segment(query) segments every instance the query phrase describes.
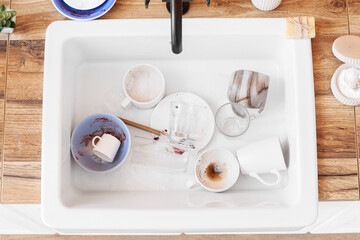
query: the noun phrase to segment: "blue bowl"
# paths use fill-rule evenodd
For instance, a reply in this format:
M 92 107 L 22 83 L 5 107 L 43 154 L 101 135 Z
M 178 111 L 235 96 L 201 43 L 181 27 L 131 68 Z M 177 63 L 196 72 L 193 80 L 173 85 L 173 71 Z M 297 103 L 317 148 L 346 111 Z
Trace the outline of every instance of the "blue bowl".
M 103 172 L 108 172 L 113 170 L 120 166 L 125 160 L 130 152 L 131 142 L 131 137 L 128 129 L 124 122 L 115 116 L 108 114 L 96 114 L 88 117 L 81 122 L 74 130 L 71 139 L 71 147 L 72 155 L 75 160 L 80 166 L 89 171 L 98 173 Z M 121 144 L 113 162 L 107 162 L 103 161 L 94 155 L 92 151 L 93 147 L 91 143 L 93 138 L 96 136 L 101 136 L 105 133 L 110 134 L 121 140 Z
M 68 5 L 62 0 L 52 0 L 52 2 L 56 9 L 64 16 L 74 20 L 90 20 L 95 19 L 100 17 L 106 13 L 112 8 L 116 1 L 117 0 L 106 0 L 104 3 L 97 7 L 93 9 L 87 10 L 80 10 L 73 8 Z

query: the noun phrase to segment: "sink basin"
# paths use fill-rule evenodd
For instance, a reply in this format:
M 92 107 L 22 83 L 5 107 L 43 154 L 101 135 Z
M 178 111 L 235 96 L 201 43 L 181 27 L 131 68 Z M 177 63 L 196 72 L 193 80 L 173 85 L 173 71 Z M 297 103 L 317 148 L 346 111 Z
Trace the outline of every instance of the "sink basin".
M 317 165 L 315 107 L 311 47 L 311 40 L 288 40 L 285 34 L 285 19 L 183 19 L 183 53 L 175 56 L 171 51 L 170 38 L 170 21 L 166 19 L 142 19 L 138 20 L 108 20 L 85 22 L 62 21 L 52 23 L 46 32 L 43 112 L 42 165 L 42 218 L 47 225 L 64 233 L 182 233 L 290 231 L 300 229 L 314 222 L 317 216 Z M 70 153 L 70 139 L 72 131 L 80 121 L 91 114 L 105 112 L 120 115 L 149 126 L 152 110 L 140 110 L 133 107 L 127 112 L 121 111 L 122 89 L 122 79 L 126 71 L 133 66 L 142 62 L 156 65 L 163 73 L 167 83 L 166 95 L 176 92 L 193 92 L 208 102 L 214 113 L 226 101 L 226 91 L 231 72 L 242 69 L 259 71 L 270 76 L 270 83 L 266 107 L 259 117 L 253 120 L 246 134 L 238 138 L 227 138 L 215 130 L 214 136 L 208 147 L 225 147 L 234 153 L 237 148 L 249 142 L 278 134 L 281 141 L 288 170 L 283 172 L 281 185 L 269 188 L 262 185 L 254 179 L 241 175 L 233 188 L 225 193 L 211 193 L 201 189 L 186 190 L 184 179 L 191 175 L 187 173 L 170 174 L 136 170 L 131 164 L 131 157 L 117 170 L 104 174 L 95 174 L 86 171 L 76 164 Z M 132 135 L 140 130 L 129 128 Z

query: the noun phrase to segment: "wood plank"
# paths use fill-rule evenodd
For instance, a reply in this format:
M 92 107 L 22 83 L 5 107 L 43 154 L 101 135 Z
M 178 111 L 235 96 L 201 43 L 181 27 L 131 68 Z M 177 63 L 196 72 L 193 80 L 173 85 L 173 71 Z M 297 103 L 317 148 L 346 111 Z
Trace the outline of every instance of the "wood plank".
M 0 40 L 0 202 L 1 204 L 2 194 L 2 174 L 3 148 L 3 144 L 4 116 L 4 96 L 5 92 L 6 72 L 6 66 L 7 60 L 6 56 L 7 46 L 7 40 Z
M 3 183 L 4 181 L 3 190 L 3 196 L 2 203 L 32 203 L 36 204 L 40 203 L 41 199 L 41 182 L 40 178 L 41 174 L 41 162 L 11 162 L 5 161 L 4 166 Z
M 355 34 L 359 35 L 360 33 L 360 1 L 358 0 L 348 0 L 349 12 L 349 18 L 350 30 L 350 34 Z
M 360 33 L 360 1 L 358 0 L 348 0 L 349 4 L 349 18 L 350 30 L 350 34 L 358 35 L 359 37 Z M 355 109 L 356 115 L 355 113 L 356 118 L 357 132 L 358 152 L 360 152 L 360 106 L 356 106 Z M 359 173 L 360 171 L 360 160 L 358 157 L 358 161 Z
M 352 234 L 272 234 L 262 235 L 258 234 L 252 235 L 190 235 L 168 236 L 103 236 L 82 236 L 48 235 L 0 235 L 0 240 L 46 240 L 50 239 L 55 240 L 86 240 L 90 239 L 103 240 L 136 240 L 140 239 L 145 240 L 208 240 L 214 240 L 218 239 L 225 240 L 341 240 L 356 240 L 360 239 L 360 233 L 354 233 Z
M 6 96 L 6 111 L 4 135 L 4 150 L 3 202 L 25 202 L 38 203 L 40 200 L 40 173 L 41 147 L 42 100 L 43 64 L 44 40 L 40 41 L 10 41 L 9 60 Z
M 357 163 L 356 159 L 318 159 L 319 177 L 319 200 L 358 200 L 359 196 L 358 185 L 358 180 L 357 182 L 358 174 Z
M 331 50 L 332 43 L 339 35 L 325 35 L 323 36 L 317 36 L 312 42 L 316 103 L 317 133 L 318 159 L 319 185 L 319 199 L 324 200 L 355 200 L 359 199 L 356 142 L 355 122 L 354 107 L 344 106 L 332 95 L 330 85 L 331 78 L 337 67 L 342 64 L 339 60 L 334 57 Z
M 5 126 L 4 161 L 40 161 L 41 153 L 42 92 L 43 76 L 43 68 L 44 40 L 39 41 L 10 41 L 10 50 L 7 85 L 7 94 Z
M 228 0 L 216 0 L 212 1 L 210 7 L 206 7 L 205 0 L 194 0 L 189 11 L 184 17 L 194 18 L 195 17 L 218 17 L 222 18 L 235 17 L 245 18 L 254 17 L 281 17 L 299 15 L 312 15 L 316 17 L 316 28 L 317 34 L 343 34 L 347 33 L 347 15 L 346 0 L 325 0 L 321 1 L 307 0 L 285 0 L 276 11 L 266 12 L 259 11 L 252 5 L 250 1 Z M 53 21 L 66 19 L 53 7 L 51 1 L 47 0 L 12 0 L 12 7 L 18 11 L 17 24 L 16 32 L 9 37 L 14 40 L 27 40 L 44 39 L 47 26 Z M 145 9 L 143 0 L 122 0 L 116 2 L 113 8 L 100 19 L 148 18 L 170 18 L 164 4 L 159 0 L 152 0 L 148 9 Z
M 5 128 L 4 133 L 5 137 L 4 144 L 4 162 L 14 161 L 18 161 L 22 162 L 27 161 L 41 161 L 41 134 L 42 112 L 42 104 L 41 103 L 32 102 L 28 104 L 26 101 L 13 102 L 12 100 L 7 100 L 6 109 Z

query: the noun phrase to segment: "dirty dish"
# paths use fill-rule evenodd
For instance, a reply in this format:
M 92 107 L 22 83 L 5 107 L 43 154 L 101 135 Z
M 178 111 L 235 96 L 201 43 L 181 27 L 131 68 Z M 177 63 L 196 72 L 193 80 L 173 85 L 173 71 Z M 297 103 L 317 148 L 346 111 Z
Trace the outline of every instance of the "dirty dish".
M 81 122 L 74 130 L 71 139 L 71 150 L 73 158 L 80 166 L 89 171 L 98 173 L 101 172 L 108 172 L 113 170 L 120 166 L 126 159 L 130 151 L 131 143 L 131 139 L 129 131 L 125 124 L 115 116 L 108 114 L 96 114 L 88 117 Z M 107 162 L 101 159 L 94 154 L 92 142 L 94 137 L 99 136 L 103 136 L 103 134 L 109 134 L 120 140 L 120 146 L 112 162 Z
M 198 183 L 200 185 L 207 190 L 213 192 L 222 192 L 227 190 L 233 186 L 236 182 L 238 178 L 240 171 L 238 160 L 236 158 L 230 151 L 223 149 L 210 149 L 203 152 L 198 158 L 195 165 L 195 176 Z
M 185 172 L 188 166 L 189 150 L 184 148 L 178 148 L 182 146 L 172 144 L 168 141 L 164 141 L 160 138 L 154 138 L 146 136 L 139 136 L 135 135 L 133 139 L 133 144 L 131 157 L 131 161 L 132 165 L 138 167 L 145 168 L 153 172 L 162 172 L 166 173 L 177 172 Z
M 171 124 L 170 119 L 172 118 L 171 111 L 171 106 L 177 106 L 171 103 L 182 103 L 186 104 L 191 105 L 198 109 L 197 116 L 197 121 L 193 122 L 194 126 L 189 126 L 194 130 L 186 136 L 189 139 L 193 142 L 195 149 L 199 151 L 205 147 L 210 141 L 213 135 L 215 126 L 215 121 L 213 112 L 210 107 L 205 100 L 194 94 L 186 92 L 180 92 L 178 93 L 174 93 L 164 98 L 155 108 L 152 114 L 151 119 L 151 127 L 157 129 L 162 130 L 169 131 Z
M 165 93 L 165 80 L 163 75 L 160 70 L 156 67 L 152 65 L 148 64 L 142 64 L 136 66 L 132 68 L 125 74 L 123 82 L 123 90 L 126 96 L 126 98 L 122 101 L 121 106 L 125 109 L 129 108 L 131 104 L 132 104 L 139 108 L 146 109 L 154 107 L 164 97 Z
M 82 10 L 88 10 L 93 9 L 99 6 L 105 2 L 107 0 L 63 0 L 67 5 L 75 9 Z
M 250 123 L 250 117 L 249 113 L 245 107 L 240 103 L 234 103 L 230 102 L 221 106 L 217 111 L 215 117 L 216 125 L 220 132 L 229 137 L 235 137 L 240 136 L 246 132 L 249 127 Z
M 92 20 L 100 17 L 107 13 L 113 6 L 115 4 L 116 0 L 106 0 L 104 3 L 97 7 L 92 9 L 86 10 L 81 10 L 73 8 L 68 5 L 62 0 L 52 0 L 52 2 L 55 8 L 64 16 L 73 20 L 78 20 L 83 21 L 88 20 Z
M 236 70 L 232 75 L 230 79 L 227 94 L 229 101 L 235 103 L 242 103 L 246 107 L 250 114 L 251 119 L 256 117 L 264 110 L 266 102 L 268 92 L 270 76 L 266 75 L 258 72 L 246 70 Z

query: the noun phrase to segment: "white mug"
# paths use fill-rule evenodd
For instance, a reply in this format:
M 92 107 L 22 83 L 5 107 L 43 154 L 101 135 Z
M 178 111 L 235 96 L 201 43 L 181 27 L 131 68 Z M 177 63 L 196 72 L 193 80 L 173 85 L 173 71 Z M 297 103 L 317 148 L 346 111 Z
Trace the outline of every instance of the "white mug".
M 112 162 L 114 159 L 120 146 L 120 141 L 115 137 L 109 134 L 104 134 L 100 137 L 101 136 L 96 136 L 92 139 L 93 151 L 94 154 L 103 160 L 107 162 Z M 95 144 L 96 139 L 100 140 Z
M 281 176 L 279 172 L 286 169 L 286 167 L 280 142 L 278 136 L 265 139 L 251 143 L 237 150 L 237 156 L 240 166 L 241 173 L 246 174 L 257 179 L 263 184 L 268 186 L 272 186 L 278 184 L 281 180 Z M 265 181 L 259 174 L 265 174 L 270 173 L 276 175 L 276 180 L 272 182 Z
M 223 149 L 213 148 L 214 149 L 209 149 L 203 152 L 198 158 L 195 165 L 195 176 L 198 183 L 187 182 L 187 188 L 193 188 L 197 186 L 201 186 L 207 190 L 213 192 L 222 192 L 227 190 L 233 186 L 236 182 L 238 178 L 240 170 L 238 161 L 232 153 L 227 150 Z M 207 173 L 208 170 L 212 172 L 209 176 Z
M 165 80 L 163 75 L 159 69 L 152 65 L 146 64 L 142 64 L 134 67 L 127 72 L 124 77 L 123 84 L 123 88 L 126 98 L 122 101 L 121 105 L 124 109 L 128 109 L 132 104 L 139 108 L 146 109 L 154 107 L 165 95 Z

